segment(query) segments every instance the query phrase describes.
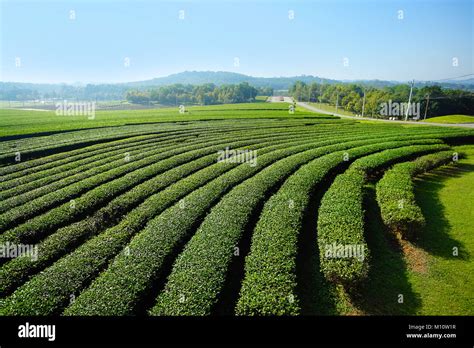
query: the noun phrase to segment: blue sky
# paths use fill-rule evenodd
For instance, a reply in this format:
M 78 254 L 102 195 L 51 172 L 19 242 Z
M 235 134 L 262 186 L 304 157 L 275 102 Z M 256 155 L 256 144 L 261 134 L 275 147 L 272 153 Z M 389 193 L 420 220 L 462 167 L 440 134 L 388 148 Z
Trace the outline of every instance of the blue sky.
M 336 79 L 434 80 L 474 73 L 474 46 L 473 42 L 474 20 L 473 0 L 370 0 L 282 1 L 278 0 L 206 1 L 44 1 L 0 0 L 1 32 L 1 81 L 38 82 L 115 82 L 143 80 L 188 70 L 234 71 L 255 76 L 291 76 L 304 74 Z M 179 19 L 180 11 L 184 11 L 184 19 Z

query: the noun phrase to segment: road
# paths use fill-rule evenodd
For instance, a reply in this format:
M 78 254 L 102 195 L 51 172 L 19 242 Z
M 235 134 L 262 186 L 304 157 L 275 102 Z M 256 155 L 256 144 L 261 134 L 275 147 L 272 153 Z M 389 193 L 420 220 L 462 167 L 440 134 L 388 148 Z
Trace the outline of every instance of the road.
M 426 125 L 448 127 L 455 127 L 470 128 L 474 128 L 474 123 L 468 124 L 457 124 L 437 123 L 418 121 L 419 122 L 409 121 L 402 121 L 379 119 L 369 118 L 365 117 L 349 116 L 333 112 L 329 112 L 325 110 L 322 110 L 316 107 L 303 102 L 297 102 L 297 105 L 307 109 L 314 112 L 331 115 L 338 116 L 342 118 L 347 118 L 352 119 L 374 121 L 394 123 L 404 124 L 419 125 Z M 293 99 L 289 97 L 283 97 L 285 101 L 281 101 L 279 97 L 271 97 L 267 100 L 270 102 L 282 102 L 293 103 Z
M 377 121 L 384 122 L 404 124 L 419 125 L 426 125 L 448 127 L 457 127 L 470 128 L 474 128 L 474 123 L 468 124 L 458 124 L 438 123 L 418 121 L 417 122 L 411 121 L 403 121 L 393 120 L 377 119 L 364 117 L 350 116 L 334 113 L 319 109 L 318 108 L 303 102 L 297 102 L 297 106 L 298 105 L 312 111 L 320 113 L 333 115 L 345 118 L 361 120 Z
M 267 99 L 268 102 L 274 102 L 289 103 L 293 103 L 293 99 L 290 97 L 276 96 L 272 96 Z M 283 98 L 283 100 L 280 99 Z

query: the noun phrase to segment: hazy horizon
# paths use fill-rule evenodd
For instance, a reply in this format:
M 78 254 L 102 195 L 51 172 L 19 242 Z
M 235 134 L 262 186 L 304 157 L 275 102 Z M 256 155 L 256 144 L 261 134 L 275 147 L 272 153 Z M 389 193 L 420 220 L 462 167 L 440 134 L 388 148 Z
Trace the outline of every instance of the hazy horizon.
M 306 76 L 310 76 L 324 80 L 335 80 L 343 82 L 370 81 L 386 81 L 396 83 L 408 83 L 412 80 L 393 80 L 371 79 L 367 79 L 339 80 L 328 77 L 305 74 L 290 76 L 255 76 L 229 71 L 195 70 L 186 70 L 167 75 L 151 77 L 144 80 L 137 80 L 113 82 L 107 81 L 80 81 L 66 82 L 62 81 L 56 82 L 43 82 L 21 81 L 14 81 L 12 80 L 8 81 L 0 80 L 0 82 L 7 83 L 20 83 L 43 84 L 55 84 L 78 85 L 83 85 L 92 84 L 96 85 L 105 84 L 122 84 L 139 82 L 168 77 L 173 75 L 177 75 L 185 73 L 195 73 L 193 72 L 202 73 L 233 73 L 242 75 L 253 78 L 293 78 Z M 451 82 L 469 80 L 474 79 L 474 74 L 469 74 L 467 75 L 458 77 L 455 80 L 443 81 L 440 82 Z M 415 82 L 425 83 L 432 82 L 439 82 L 435 80 L 415 80 Z

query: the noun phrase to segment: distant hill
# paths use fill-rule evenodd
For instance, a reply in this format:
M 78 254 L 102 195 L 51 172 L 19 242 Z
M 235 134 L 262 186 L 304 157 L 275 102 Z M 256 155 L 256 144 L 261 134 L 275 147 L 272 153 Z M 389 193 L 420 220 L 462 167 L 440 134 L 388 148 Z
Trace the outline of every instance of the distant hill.
M 303 75 L 288 77 L 255 77 L 239 73 L 219 71 L 185 71 L 180 73 L 174 74 L 164 77 L 141 81 L 126 83 L 125 85 L 138 88 L 145 87 L 169 85 L 178 83 L 183 84 L 191 84 L 195 85 L 209 83 L 213 83 L 217 85 L 228 84 L 237 84 L 243 82 L 247 82 L 256 87 L 271 87 L 276 90 L 283 90 L 288 89 L 291 85 L 297 81 L 302 81 L 306 83 L 326 83 L 330 84 L 337 83 L 356 83 L 379 88 L 389 86 L 393 86 L 402 83 L 410 83 L 407 81 L 367 80 L 339 80 L 327 79 L 316 76 L 308 75 Z M 460 88 L 470 90 L 474 90 L 474 78 L 470 79 L 445 81 L 415 81 L 415 85 L 419 87 L 436 84 L 446 88 Z
M 449 84 L 461 84 L 474 85 L 474 78 L 469 78 L 471 79 L 459 80 L 450 80 Z M 443 81 L 440 82 L 443 83 Z M 444 83 L 446 83 L 445 81 Z
M 141 81 L 127 83 L 126 85 L 135 87 L 152 86 L 160 86 L 174 84 L 178 83 L 183 84 L 191 84 L 196 85 L 208 83 L 213 83 L 217 85 L 230 84 L 236 84 L 244 82 L 247 82 L 255 87 L 271 87 L 276 90 L 287 89 L 296 81 L 303 81 L 307 83 L 311 83 L 315 82 L 320 83 L 324 81 L 326 83 L 334 83 L 338 82 L 337 80 L 325 79 L 318 77 L 309 75 L 305 75 L 290 77 L 273 77 L 269 78 L 261 77 L 255 77 L 238 73 L 219 71 L 186 71 L 180 73 L 174 74 L 164 77 Z
M 246 82 L 255 87 L 270 87 L 277 91 L 286 90 L 297 81 L 302 81 L 306 83 L 356 83 L 379 88 L 408 82 L 376 80 L 367 80 L 343 81 L 328 79 L 310 75 L 304 75 L 288 77 L 256 77 L 233 72 L 215 71 L 187 71 L 148 80 L 124 83 L 106 84 L 89 84 L 85 85 L 75 84 L 40 84 L 34 83 L 0 82 L 0 100 L 27 100 L 45 98 L 62 98 L 112 100 L 123 99 L 127 91 L 131 89 L 145 90 L 149 88 L 175 84 L 186 84 L 199 85 L 212 82 L 216 85 L 235 84 Z M 455 88 L 474 91 L 474 78 L 465 80 L 439 81 L 416 81 L 416 87 L 437 84 L 446 88 Z

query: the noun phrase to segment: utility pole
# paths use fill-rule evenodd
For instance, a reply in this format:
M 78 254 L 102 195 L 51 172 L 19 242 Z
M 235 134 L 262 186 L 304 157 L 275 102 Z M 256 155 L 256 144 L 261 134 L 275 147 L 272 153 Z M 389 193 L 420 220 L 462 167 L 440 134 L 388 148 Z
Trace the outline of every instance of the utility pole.
M 319 102 L 321 108 L 322 105 L 322 99 L 323 89 L 324 83 L 324 79 L 321 79 L 320 91 L 319 95 L 320 93 Z
M 405 117 L 405 121 L 409 120 L 408 119 L 408 116 L 410 108 L 412 95 L 414 83 L 414 80 L 412 80 L 410 91 L 408 103 Z
M 336 114 L 338 110 L 338 102 L 339 92 L 337 93 L 336 104 Z
M 429 103 L 430 95 L 428 92 L 427 98 L 426 107 L 425 107 L 424 120 L 426 120 L 427 112 Z
M 366 94 L 364 89 L 363 101 L 362 110 L 362 117 L 364 117 L 365 106 L 365 102 Z
M 322 84 L 320 84 L 320 85 L 317 92 L 318 98 L 317 96 L 316 103 L 317 103 L 321 104 L 322 90 Z

